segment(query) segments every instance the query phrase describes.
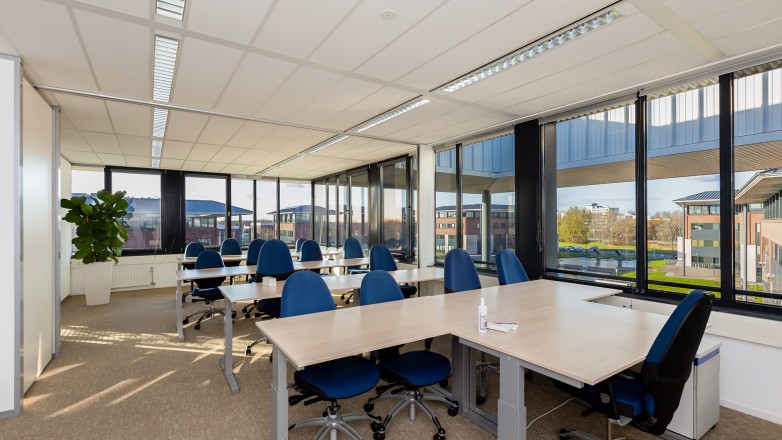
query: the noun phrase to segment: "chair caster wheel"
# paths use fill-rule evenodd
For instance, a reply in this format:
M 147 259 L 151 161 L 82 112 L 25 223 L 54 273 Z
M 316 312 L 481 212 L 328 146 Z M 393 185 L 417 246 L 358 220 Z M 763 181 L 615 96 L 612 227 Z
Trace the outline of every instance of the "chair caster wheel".
M 200 324 L 196 324 L 194 327 L 195 330 L 200 330 L 201 326 Z
M 481 405 L 485 403 L 486 400 L 485 396 L 476 396 L 476 403 L 477 405 Z
M 448 415 L 453 417 L 457 415 L 458 413 L 458 407 L 456 406 L 450 406 L 447 411 Z
M 185 325 L 189 323 L 189 319 L 185 319 L 182 321 L 183 325 Z
M 342 294 L 341 297 L 342 300 L 346 299 L 345 298 L 345 294 Z
M 345 304 L 348 305 L 349 305 L 351 301 L 349 300 L 345 300 Z
M 257 311 L 254 315 L 255 318 L 260 318 L 262 315 L 262 313 L 258 312 Z
M 269 361 L 270 363 L 273 362 L 273 355 L 270 355 L 269 357 Z
M 244 315 L 246 319 L 249 319 L 250 317 L 250 313 L 245 313 L 245 315 Z
M 446 388 L 448 385 L 448 379 L 446 379 L 441 381 L 437 384 L 442 388 Z
M 383 427 L 383 425 L 381 422 L 373 421 L 370 426 L 373 432 L 378 433 L 378 431 L 381 431 Z
M 373 439 L 376 440 L 384 440 L 385 436 L 385 434 L 380 434 L 382 433 L 375 432 L 373 435 Z
M 236 311 L 232 311 L 232 316 L 231 314 L 232 319 L 236 317 L 237 314 Z
M 252 355 L 252 352 L 250 348 L 248 347 L 245 351 L 245 355 L 250 356 Z
M 329 416 L 328 411 L 324 411 L 323 410 L 322 415 L 324 418 L 328 416 L 328 414 Z
M 246 306 L 242 308 L 242 313 L 247 313 L 248 311 L 247 309 L 249 308 Z
M 374 409 L 374 404 L 372 403 L 365 403 L 363 407 L 365 412 L 369 413 L 373 411 Z M 373 426 L 375 423 L 377 422 L 373 422 Z
M 433 439 L 434 440 L 445 440 L 446 437 L 444 435 L 440 435 L 438 432 L 438 434 L 434 434 Z

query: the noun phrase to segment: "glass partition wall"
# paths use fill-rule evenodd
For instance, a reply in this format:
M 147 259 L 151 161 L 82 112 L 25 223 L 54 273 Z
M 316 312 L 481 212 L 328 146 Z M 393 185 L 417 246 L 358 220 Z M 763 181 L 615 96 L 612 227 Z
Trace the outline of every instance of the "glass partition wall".
M 409 231 L 409 216 L 411 208 L 410 204 L 408 182 L 407 163 L 406 159 L 381 166 L 382 205 L 382 241 L 391 251 L 395 255 L 406 260 L 409 260 L 409 245 L 408 241 Z

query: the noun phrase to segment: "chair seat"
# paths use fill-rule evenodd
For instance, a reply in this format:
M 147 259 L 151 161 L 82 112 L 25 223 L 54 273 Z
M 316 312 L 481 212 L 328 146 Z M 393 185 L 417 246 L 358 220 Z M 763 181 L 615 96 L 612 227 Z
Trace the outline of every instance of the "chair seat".
M 421 350 L 404 353 L 396 357 L 385 359 L 381 359 L 378 365 L 384 379 L 413 387 L 425 387 L 439 382 L 449 377 L 451 373 L 451 366 L 449 360 L 445 357 L 434 352 Z
M 413 296 L 417 293 L 417 289 L 415 286 L 407 285 L 401 285 L 400 288 L 404 297 L 409 298 Z
M 191 295 L 202 298 L 206 300 L 211 301 L 223 299 L 223 296 L 219 289 L 220 288 L 198 288 L 194 289 Z
M 329 399 L 345 399 L 361 394 L 373 388 L 379 381 L 379 372 L 377 366 L 369 360 L 359 356 L 351 356 L 306 367 L 293 375 L 296 384 L 309 390 L 319 396 Z
M 281 299 L 277 298 L 271 299 L 263 299 L 259 301 L 264 311 L 269 315 L 275 318 L 279 318 L 281 314 Z
M 645 401 L 646 394 L 641 385 L 640 381 L 627 379 L 622 377 L 613 377 L 611 380 L 619 413 L 629 417 L 636 417 L 647 412 Z

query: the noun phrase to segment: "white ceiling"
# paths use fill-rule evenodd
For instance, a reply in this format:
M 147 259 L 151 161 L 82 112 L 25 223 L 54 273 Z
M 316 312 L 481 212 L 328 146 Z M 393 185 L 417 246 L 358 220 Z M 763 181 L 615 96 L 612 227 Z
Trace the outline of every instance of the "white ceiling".
M 0 0 L 0 52 L 22 57 L 25 78 L 35 84 L 151 102 L 153 46 L 156 34 L 180 40 L 170 104 L 199 111 L 170 110 L 160 168 L 252 175 L 420 95 L 432 102 L 363 132 L 377 139 L 353 137 L 268 173 L 273 176 L 309 179 L 410 152 L 416 144 L 433 144 L 619 92 L 633 90 L 655 81 L 753 53 L 782 51 L 782 1 L 773 0 L 626 0 L 613 5 L 612 0 L 371 0 L 311 0 L 307 1 L 259 0 L 187 1 L 183 23 L 155 16 L 154 0 Z M 73 163 L 149 167 L 152 111 L 148 106 L 52 92 L 42 92 L 50 103 L 61 107 L 61 154 Z M 450 94 L 439 91 L 440 86 L 608 7 L 622 11 L 623 19 L 488 79 Z M 394 21 L 382 20 L 380 13 L 388 8 L 397 12 Z

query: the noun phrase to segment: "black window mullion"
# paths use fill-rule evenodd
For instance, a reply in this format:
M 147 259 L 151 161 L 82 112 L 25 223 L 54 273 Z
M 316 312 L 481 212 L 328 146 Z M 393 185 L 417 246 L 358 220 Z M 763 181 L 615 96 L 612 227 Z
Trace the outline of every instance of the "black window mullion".
M 231 213 L 231 205 L 232 207 L 231 198 L 231 178 L 230 176 L 225 179 L 226 192 L 225 217 L 225 238 L 229 238 L 232 237 Z
M 734 207 L 735 203 L 734 192 L 735 181 L 734 166 L 734 115 L 733 72 L 719 76 L 719 154 L 720 176 L 720 269 L 721 288 L 722 294 L 718 303 L 731 306 L 735 304 L 734 257 Z
M 458 143 L 455 147 L 456 177 L 456 199 L 455 203 L 456 211 L 456 248 L 463 248 L 463 238 L 462 199 L 462 144 Z
M 279 178 L 277 178 L 276 185 L 276 211 L 273 219 L 273 223 L 276 227 L 277 231 L 276 232 L 277 239 L 280 239 L 280 234 L 281 230 L 279 222 L 280 218 L 280 199 L 281 191 L 280 189 L 281 183 Z
M 636 225 L 636 290 L 641 293 L 645 293 L 648 287 L 648 267 L 647 262 L 648 258 L 647 243 L 647 128 L 647 96 L 639 96 L 635 103 L 635 153 Z
M 406 188 L 407 186 L 406 198 L 405 223 L 407 227 L 406 234 L 407 257 L 408 261 L 414 261 L 413 242 L 414 229 L 413 220 L 412 209 L 413 197 L 412 156 L 408 156 L 405 161 L 406 175 Z
M 253 180 L 253 209 L 251 234 L 252 240 L 258 239 L 257 230 L 257 180 Z

